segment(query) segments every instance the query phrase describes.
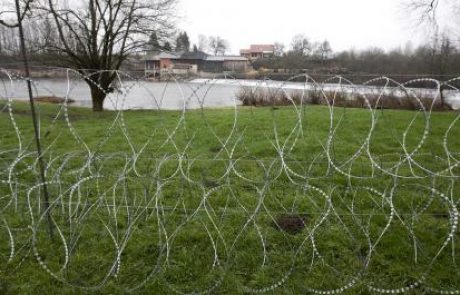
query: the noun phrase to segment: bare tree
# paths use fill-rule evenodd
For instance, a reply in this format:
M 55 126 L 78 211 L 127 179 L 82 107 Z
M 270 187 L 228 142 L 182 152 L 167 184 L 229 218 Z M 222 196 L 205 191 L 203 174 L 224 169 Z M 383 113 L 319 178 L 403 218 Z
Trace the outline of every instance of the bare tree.
M 229 46 L 228 41 L 225 40 L 218 36 L 210 36 L 208 40 L 209 40 L 209 43 L 208 44 L 210 49 L 213 53 L 215 55 L 224 55 Z
M 412 13 L 414 13 L 418 16 L 420 21 L 423 22 L 429 20 L 433 20 L 439 1 L 440 0 L 408 0 L 404 8 L 412 10 Z
M 275 42 L 274 45 L 274 52 L 275 56 L 279 57 L 283 56 L 284 52 L 285 46 L 284 44 L 279 42 Z
M 449 37 L 444 33 L 442 36 L 434 38 L 431 47 L 433 55 L 434 68 L 434 72 L 440 75 L 444 75 L 450 72 L 451 64 L 453 55 L 455 54 L 457 50 L 453 45 Z
M 1 26 L 0 35 L 0 43 L 1 43 L 0 47 L 2 52 L 17 55 L 20 53 L 19 31 L 15 29 L 18 28 L 20 23 L 23 28 L 24 26 L 24 22 L 30 14 L 30 8 L 33 1 L 31 0 L 21 0 L 17 1 L 10 1 L 6 2 L 4 1 L 0 2 L 0 28 Z M 20 10 L 20 15 L 17 17 L 17 6 Z
M 167 34 L 173 28 L 174 10 L 176 0 L 88 0 L 76 1 L 69 5 L 58 5 L 54 0 L 40 0 L 34 6 L 41 14 L 41 18 L 47 18 L 52 21 L 53 26 L 58 36 L 58 42 L 49 45 L 49 49 L 53 50 L 59 55 L 65 66 L 75 69 L 84 75 L 91 92 L 93 111 L 102 111 L 104 101 L 108 93 L 114 89 L 112 83 L 116 77 L 116 72 L 131 53 L 145 45 L 146 41 L 154 31 L 158 36 Z
M 458 30 L 460 23 L 458 19 L 458 13 L 460 13 L 460 2 L 457 0 L 405 0 L 403 5 L 404 13 L 408 13 L 415 22 L 419 25 L 428 25 L 429 28 L 434 29 L 435 34 L 440 32 L 438 31 L 446 31 L 452 29 Z
M 201 33 L 198 37 L 198 50 L 206 52 L 207 51 L 209 46 L 209 42 L 208 38 L 204 35 L 201 35 Z
M 33 0 L 16 0 L 14 1 L 1 1 L 0 6 L 3 10 L 0 10 L 0 25 L 9 28 L 18 28 L 20 23 L 22 23 L 31 13 L 31 7 Z M 20 8 L 20 12 L 16 11 Z M 17 17 L 17 12 L 19 14 Z
M 7 55 L 12 53 L 13 52 L 17 53 L 18 52 L 18 48 L 16 40 L 17 40 L 17 31 L 3 26 L 0 26 L 0 53 L 3 54 Z
M 427 22 L 431 23 L 436 22 L 436 14 L 440 1 L 447 1 L 445 0 L 407 0 L 404 8 L 408 11 L 414 16 L 415 16 L 418 22 L 423 23 Z
M 307 37 L 303 34 L 298 34 L 293 37 L 291 44 L 291 48 L 293 53 L 297 55 L 304 56 L 308 55 L 311 53 L 312 49 L 312 45 Z
M 320 59 L 322 63 L 323 66 L 325 62 L 328 58 L 330 58 L 332 51 L 330 44 L 327 40 L 324 40 L 324 41 L 317 44 L 316 43 L 315 50 L 315 54 L 317 54 Z
M 46 52 L 46 49 L 51 42 L 55 42 L 57 36 L 54 29 L 52 28 L 47 20 L 33 19 L 26 18 L 22 22 L 23 32 L 25 37 L 26 49 L 29 54 L 38 54 Z M 17 30 L 13 30 L 3 27 L 0 31 L 0 40 L 3 40 L 4 51 L 14 56 L 20 56 L 19 34 Z
M 434 31 L 433 45 L 431 47 L 431 63 L 435 69 L 433 70 L 441 75 L 443 75 L 450 70 L 452 56 L 456 49 L 446 32 L 450 32 L 452 28 L 459 29 L 458 14 L 460 11 L 460 2 L 457 0 L 407 0 L 406 11 L 410 12 L 413 17 L 417 20 L 418 24 L 428 24 Z M 441 103 L 444 105 L 443 86 L 440 90 Z M 443 31 L 442 37 L 438 38 L 440 31 Z

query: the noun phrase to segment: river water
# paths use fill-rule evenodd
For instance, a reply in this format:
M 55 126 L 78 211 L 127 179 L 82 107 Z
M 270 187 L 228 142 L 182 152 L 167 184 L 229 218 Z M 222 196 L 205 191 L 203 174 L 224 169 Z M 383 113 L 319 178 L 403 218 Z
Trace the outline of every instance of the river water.
M 288 91 L 311 90 L 316 86 L 308 83 L 245 80 L 216 79 L 212 80 L 202 79 L 197 79 L 187 82 L 164 82 L 142 81 L 123 81 L 119 83 L 117 90 L 109 95 L 105 101 L 104 108 L 109 109 L 159 109 L 168 110 L 195 109 L 202 107 L 209 108 L 235 107 L 241 104 L 235 96 L 242 87 L 281 89 Z M 34 80 L 34 96 L 46 96 L 67 97 L 75 101 L 72 105 L 87 107 L 91 107 L 90 91 L 86 83 L 82 80 L 48 79 Z M 7 81 L 0 84 L 0 99 L 6 99 L 11 98 L 17 100 L 26 99 L 27 95 L 26 83 L 22 80 Z M 365 86 L 350 86 L 343 84 L 322 84 L 323 90 L 340 90 L 348 93 L 357 92 L 362 94 L 375 93 L 380 88 Z M 460 92 L 447 92 L 446 99 L 455 109 L 460 109 Z M 431 90 L 423 90 L 424 95 L 435 97 L 437 92 Z M 387 88 L 384 92 L 398 95 L 394 88 Z
M 235 95 L 239 88 L 234 85 L 219 85 L 211 83 L 167 82 L 135 81 L 123 81 L 117 88 L 118 90 L 109 94 L 105 101 L 104 105 L 104 109 L 161 109 L 165 110 L 196 109 L 202 106 L 215 108 L 232 107 L 241 104 L 236 100 Z M 91 99 L 89 87 L 84 81 L 78 80 L 67 80 L 48 79 L 34 81 L 34 96 L 46 96 L 67 97 L 75 101 L 72 105 L 87 107 L 91 107 Z M 10 97 L 16 100 L 22 100 L 28 97 L 26 85 L 24 81 L 15 81 L 13 84 L 9 83 L 0 90 L 0 94 L 3 99 Z

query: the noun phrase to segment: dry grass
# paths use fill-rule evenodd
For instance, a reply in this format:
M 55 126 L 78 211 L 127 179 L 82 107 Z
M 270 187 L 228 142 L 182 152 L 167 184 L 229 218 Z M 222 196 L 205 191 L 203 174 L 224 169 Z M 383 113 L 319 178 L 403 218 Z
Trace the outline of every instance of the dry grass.
M 447 104 L 443 104 L 439 98 L 427 97 L 414 97 L 409 94 L 403 95 L 379 94 L 381 93 L 363 95 L 359 93 L 313 90 L 285 90 L 279 89 L 242 87 L 237 94 L 237 99 L 241 101 L 244 106 L 283 106 L 296 104 L 329 105 L 337 107 L 363 108 L 386 109 L 411 110 L 423 110 L 444 111 L 452 109 Z
M 301 91 L 292 91 L 288 92 L 281 89 L 269 88 L 259 88 L 255 89 L 251 87 L 242 87 L 236 95 L 238 100 L 242 101 L 243 105 L 248 106 L 279 106 L 297 104 L 303 103 L 307 103 L 307 96 Z

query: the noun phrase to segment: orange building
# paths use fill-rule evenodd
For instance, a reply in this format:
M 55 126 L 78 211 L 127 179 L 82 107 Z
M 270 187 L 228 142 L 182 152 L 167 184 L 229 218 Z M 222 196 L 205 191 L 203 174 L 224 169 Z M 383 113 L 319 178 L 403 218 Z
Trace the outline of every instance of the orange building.
M 250 49 L 241 49 L 240 51 L 240 55 L 247 58 L 251 60 L 255 60 L 261 58 L 266 58 L 273 57 L 275 53 L 275 46 L 273 45 L 268 44 L 262 45 L 264 44 L 260 45 L 252 45 L 251 44 Z

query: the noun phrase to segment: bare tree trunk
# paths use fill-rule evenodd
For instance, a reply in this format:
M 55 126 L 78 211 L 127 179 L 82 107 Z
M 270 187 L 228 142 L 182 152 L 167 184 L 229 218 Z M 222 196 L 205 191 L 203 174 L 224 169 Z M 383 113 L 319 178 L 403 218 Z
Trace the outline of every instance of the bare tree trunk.
M 443 83 L 440 88 L 440 100 L 442 108 L 445 109 L 452 110 L 452 108 L 450 104 L 446 103 L 445 99 L 445 95 L 444 90 L 448 90 L 448 89 Z
M 90 84 L 89 85 L 91 91 L 91 95 L 93 110 L 95 112 L 101 112 L 105 109 L 103 109 L 103 104 L 105 99 L 107 95 L 102 89 L 100 89 L 98 85 Z

